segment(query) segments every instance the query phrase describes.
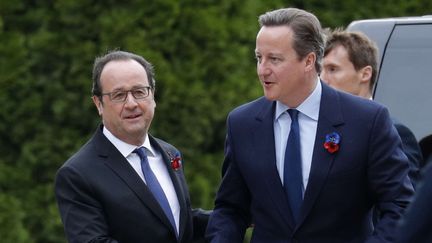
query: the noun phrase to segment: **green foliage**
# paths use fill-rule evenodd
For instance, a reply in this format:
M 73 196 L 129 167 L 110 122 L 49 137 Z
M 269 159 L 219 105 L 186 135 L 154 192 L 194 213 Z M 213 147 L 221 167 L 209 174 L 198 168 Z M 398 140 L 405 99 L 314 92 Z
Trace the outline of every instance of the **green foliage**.
M 20 201 L 16 198 L 12 196 L 5 194 L 0 194 L 0 227 L 2 235 L 2 242 L 9 243 L 28 243 L 33 241 L 30 241 L 29 233 L 24 226 L 22 221 L 25 215 L 24 211 L 22 209 Z
M 53 192 L 53 183 L 56 169 L 90 137 L 99 122 L 99 118 L 90 98 L 91 92 L 91 71 L 94 57 L 114 48 L 135 52 L 144 56 L 155 65 L 157 84 L 157 111 L 150 133 L 177 146 L 183 153 L 187 178 L 193 206 L 211 209 L 216 191 L 219 184 L 225 134 L 225 119 L 230 110 L 236 106 L 261 95 L 261 88 L 257 80 L 254 59 L 255 37 L 258 30 L 257 15 L 273 9 L 288 6 L 304 8 L 315 13 L 326 27 L 345 26 L 354 19 L 427 14 L 432 8 L 432 3 L 427 0 L 405 1 L 363 1 L 360 6 L 355 0 L 340 1 L 330 0 L 287 1 L 277 0 L 262 1 L 210 0 L 129 0 L 125 1 L 103 0 L 75 0 L 29 1 L 1 0 L 0 5 L 0 101 L 0 139 L 0 233 L 2 242 L 42 242 L 64 242 L 64 235 Z

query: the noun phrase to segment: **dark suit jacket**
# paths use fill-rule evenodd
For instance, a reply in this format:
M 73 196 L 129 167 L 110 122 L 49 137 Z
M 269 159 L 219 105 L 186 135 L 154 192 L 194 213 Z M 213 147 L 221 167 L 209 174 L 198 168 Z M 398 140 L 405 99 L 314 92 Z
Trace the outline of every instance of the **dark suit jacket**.
M 398 243 L 428 243 L 432 242 L 432 232 L 431 228 L 432 222 L 432 205 L 431 207 L 432 199 L 432 164 L 428 164 L 422 171 L 422 176 L 419 182 L 414 200 L 413 201 L 408 208 L 405 214 L 398 230 Z
M 177 239 L 173 228 L 154 197 L 145 184 L 128 162 L 108 139 L 102 134 L 102 125 L 87 143 L 60 168 L 57 174 L 55 184 L 55 192 L 61 216 L 68 241 L 73 243 L 96 242 L 119 242 L 123 243 L 156 242 L 160 243 L 179 242 L 191 242 L 193 237 L 193 222 L 202 228 L 206 221 L 206 216 L 191 210 L 189 195 L 185 179 L 182 170 L 172 170 L 169 164 L 170 160 L 168 153 L 175 154 L 176 148 L 158 139 L 148 136 L 153 147 L 161 153 L 166 164 L 176 192 L 181 210 L 180 211 L 179 239 Z
M 410 162 L 410 166 L 409 175 L 413 182 L 414 188 L 419 178 L 420 170 L 423 164 L 423 159 L 421 150 L 419 145 L 414 135 L 410 129 L 396 119 L 393 119 L 394 125 L 402 141 L 403 149 Z
M 222 182 L 216 197 L 214 210 L 207 229 L 207 235 L 211 242 L 242 242 L 245 230 L 250 223 L 254 224 L 252 242 L 350 243 L 357 242 L 390 242 L 395 233 L 393 229 L 413 194 L 413 188 L 407 175 L 409 166 L 407 158 L 403 153 L 401 143 L 386 108 L 369 100 L 342 93 L 322 83 L 322 96 L 315 142 L 309 179 L 305 193 L 298 224 L 294 225 L 287 199 L 276 166 L 274 134 L 273 130 L 275 103 L 262 97 L 250 103 L 239 107 L 230 113 L 227 122 L 227 134 Z M 341 138 L 340 149 L 331 155 L 323 146 L 326 135 L 337 131 Z M 371 209 L 374 204 L 384 213 L 374 231 L 371 221 Z
M 402 143 L 402 147 L 405 154 L 408 158 L 409 162 L 409 166 L 410 168 L 408 174 L 410 178 L 414 188 L 415 189 L 420 176 L 420 169 L 423 164 L 423 158 L 421 150 L 419 145 L 414 135 L 410 129 L 393 117 L 392 120 L 395 127 L 401 139 Z M 375 225 L 379 219 L 380 212 L 375 208 L 373 219 Z

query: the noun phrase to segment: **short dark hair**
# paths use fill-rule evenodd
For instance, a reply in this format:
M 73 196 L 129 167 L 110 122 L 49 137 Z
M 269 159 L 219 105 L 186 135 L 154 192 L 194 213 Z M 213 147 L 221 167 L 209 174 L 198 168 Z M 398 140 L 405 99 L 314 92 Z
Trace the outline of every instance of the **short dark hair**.
M 304 10 L 293 8 L 285 8 L 268 12 L 259 16 L 259 20 L 260 27 L 267 26 L 281 26 L 285 25 L 291 28 L 294 34 L 293 47 L 300 59 L 302 59 L 311 52 L 314 52 L 316 56 L 316 60 L 315 67 L 317 72 L 320 73 L 322 67 L 321 66 L 324 50 L 324 43 L 325 41 L 320 22 L 316 16 Z
M 345 48 L 348 54 L 349 59 L 357 71 L 369 65 L 372 67 L 372 73 L 369 88 L 372 92 L 372 90 L 377 78 L 378 68 L 378 49 L 375 43 L 371 40 L 364 34 L 360 32 L 350 31 L 345 31 L 340 28 L 338 28 L 333 31 L 329 31 L 326 43 L 326 47 L 324 53 L 324 57 L 332 50 L 338 46 L 341 46 Z
M 154 71 L 153 65 L 142 57 L 136 54 L 124 51 L 113 50 L 102 56 L 96 58 L 94 62 L 92 75 L 93 85 L 92 90 L 92 94 L 99 97 L 102 95 L 102 91 L 101 84 L 100 80 L 101 74 L 106 64 L 111 61 L 122 60 L 134 60 L 143 66 L 147 74 L 148 81 L 150 86 L 152 90 L 155 90 L 155 86 Z

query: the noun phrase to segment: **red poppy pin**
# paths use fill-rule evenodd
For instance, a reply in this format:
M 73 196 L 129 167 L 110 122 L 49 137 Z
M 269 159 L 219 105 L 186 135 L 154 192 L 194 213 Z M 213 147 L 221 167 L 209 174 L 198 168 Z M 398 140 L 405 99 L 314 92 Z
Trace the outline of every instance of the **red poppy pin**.
M 340 139 L 341 139 L 339 134 L 335 132 L 329 134 L 328 135 L 327 133 L 324 145 L 324 147 L 328 152 L 332 154 L 338 151 L 340 146 L 339 147 Z
M 171 157 L 171 167 L 175 170 L 179 170 L 181 168 L 182 164 L 181 158 L 179 152 L 177 152 L 174 157 Z

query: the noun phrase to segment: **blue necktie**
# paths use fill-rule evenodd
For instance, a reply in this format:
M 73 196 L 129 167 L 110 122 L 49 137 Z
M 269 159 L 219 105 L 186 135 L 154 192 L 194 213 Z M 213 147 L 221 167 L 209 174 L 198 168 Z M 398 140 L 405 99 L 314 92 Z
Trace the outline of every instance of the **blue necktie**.
M 165 194 L 156 177 L 150 167 L 147 157 L 146 152 L 144 147 L 141 147 L 134 150 L 134 152 L 138 154 L 141 160 L 141 165 L 142 171 L 148 187 L 153 194 L 156 199 L 159 203 L 165 214 L 169 220 L 173 227 L 177 235 L 178 235 L 176 226 L 174 218 L 168 201 Z
M 302 191 L 303 187 L 302 178 L 302 172 L 300 142 L 300 138 L 298 118 L 298 110 L 294 109 L 288 109 L 288 112 L 291 117 L 291 129 L 289 135 L 285 152 L 284 165 L 284 186 L 288 199 L 293 217 L 295 222 L 297 223 L 301 205 L 302 203 Z

